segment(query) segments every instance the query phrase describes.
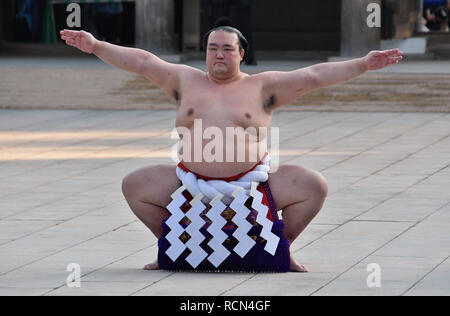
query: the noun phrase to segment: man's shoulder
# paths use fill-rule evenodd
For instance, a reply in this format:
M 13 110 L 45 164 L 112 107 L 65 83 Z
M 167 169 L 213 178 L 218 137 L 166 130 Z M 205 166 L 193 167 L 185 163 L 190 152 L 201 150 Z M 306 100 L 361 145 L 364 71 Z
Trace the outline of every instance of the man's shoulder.
M 262 71 L 264 72 L 255 73 L 250 76 L 256 79 L 266 79 L 275 77 L 282 72 L 279 71 Z
M 178 69 L 179 72 L 190 77 L 190 78 L 195 77 L 201 77 L 205 75 L 205 72 L 202 70 L 192 66 L 185 64 L 176 64 L 179 66 Z
M 269 83 L 276 79 L 280 72 L 278 71 L 263 71 L 265 72 L 254 73 L 256 74 L 251 74 L 249 77 L 249 79 L 255 82 L 257 82 L 264 85 Z

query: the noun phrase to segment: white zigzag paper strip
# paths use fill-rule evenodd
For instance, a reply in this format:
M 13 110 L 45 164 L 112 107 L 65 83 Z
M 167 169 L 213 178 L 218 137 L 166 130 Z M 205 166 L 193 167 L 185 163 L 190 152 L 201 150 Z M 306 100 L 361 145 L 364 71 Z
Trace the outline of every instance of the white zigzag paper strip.
M 262 231 L 259 235 L 267 241 L 266 245 L 264 249 L 268 252 L 273 256 L 275 255 L 280 239 L 279 237 L 272 233 L 273 222 L 267 218 L 268 208 L 266 205 L 262 204 L 263 194 L 259 191 L 257 189 L 258 184 L 256 182 L 252 182 L 252 185 L 250 195 L 253 197 L 252 208 L 256 210 L 258 213 L 256 220 L 262 227 Z
M 172 261 L 176 260 L 186 248 L 186 245 L 178 237 L 186 230 L 178 223 L 183 219 L 185 215 L 180 207 L 186 202 L 186 198 L 181 194 L 186 188 L 185 186 L 181 186 L 171 195 L 172 201 L 167 207 L 167 209 L 171 214 L 166 222 L 167 226 L 170 228 L 170 232 L 166 235 L 166 239 L 168 240 L 171 245 L 167 250 L 166 253 Z
M 233 193 L 234 199 L 230 205 L 230 207 L 237 213 L 233 218 L 233 222 L 239 227 L 233 232 L 233 236 L 239 241 L 233 250 L 242 258 L 247 254 L 256 243 L 252 238 L 247 235 L 248 231 L 251 229 L 252 225 L 248 222 L 246 218 L 250 214 L 250 210 L 244 205 L 248 198 L 249 198 L 242 187 L 237 187 Z
M 220 214 L 226 209 L 226 205 L 221 201 L 223 194 L 219 194 L 210 202 L 211 208 L 206 215 L 210 218 L 212 222 L 207 231 L 214 237 L 208 242 L 208 246 L 215 251 L 207 258 L 216 268 L 232 253 L 223 246 L 223 243 L 228 237 L 226 233 L 222 231 L 222 227 L 228 222 Z
M 186 261 L 195 269 L 208 255 L 200 246 L 201 242 L 205 239 L 205 236 L 200 232 L 200 228 L 206 223 L 200 216 L 201 212 L 207 207 L 201 202 L 204 194 L 200 193 L 196 195 L 194 199 L 190 202 L 192 206 L 189 210 L 185 215 L 188 217 L 191 222 L 187 227 L 186 231 L 191 237 L 185 245 L 192 252 L 186 257 Z

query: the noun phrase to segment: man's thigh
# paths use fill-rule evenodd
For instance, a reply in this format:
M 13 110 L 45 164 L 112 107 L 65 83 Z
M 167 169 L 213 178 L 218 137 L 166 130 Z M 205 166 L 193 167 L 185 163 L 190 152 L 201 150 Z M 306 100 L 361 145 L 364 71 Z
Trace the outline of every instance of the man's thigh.
M 141 202 L 150 203 L 158 206 L 165 207 L 171 202 L 171 194 L 182 185 L 176 174 L 176 166 L 170 165 L 157 165 L 153 166 L 147 166 L 134 171 L 125 177 L 123 186 L 125 190 L 135 198 L 140 200 Z
M 323 198 L 324 193 L 326 196 L 327 186 L 325 178 L 319 173 L 308 168 L 296 165 L 281 165 L 276 172 L 269 174 L 269 184 L 277 209 L 280 210 L 296 203 L 303 202 L 309 199 Z

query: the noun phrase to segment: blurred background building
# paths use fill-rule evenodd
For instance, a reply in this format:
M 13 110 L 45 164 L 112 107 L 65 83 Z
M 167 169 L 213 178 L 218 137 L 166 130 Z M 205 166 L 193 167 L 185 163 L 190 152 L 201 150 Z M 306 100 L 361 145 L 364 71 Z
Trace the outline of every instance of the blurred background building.
M 443 0 L 254 0 L 81 0 L 1 0 L 0 5 L 0 51 L 19 49 L 30 51 L 47 47 L 66 49 L 59 38 L 59 29 L 67 28 L 66 19 L 69 14 L 66 10 L 69 3 L 79 3 L 81 8 L 81 28 L 90 32 L 98 38 L 122 45 L 140 47 L 157 53 L 176 54 L 189 58 L 201 57 L 203 49 L 201 43 L 202 35 L 214 25 L 218 15 L 226 14 L 238 28 L 247 28 L 252 41 L 257 58 L 265 59 L 276 58 L 326 58 L 332 56 L 360 56 L 373 49 L 399 47 L 408 53 L 422 55 L 431 54 L 435 57 L 450 57 L 450 34 L 448 30 L 450 1 Z M 381 27 L 368 27 L 367 18 L 372 13 L 367 11 L 368 4 L 378 4 L 381 9 Z

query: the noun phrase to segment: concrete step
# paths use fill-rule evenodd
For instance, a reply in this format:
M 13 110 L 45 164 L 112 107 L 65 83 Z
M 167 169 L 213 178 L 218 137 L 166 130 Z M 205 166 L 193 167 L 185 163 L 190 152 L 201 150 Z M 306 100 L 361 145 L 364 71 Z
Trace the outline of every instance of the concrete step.
M 434 59 L 439 59 L 450 60 L 450 32 L 433 32 L 431 33 L 419 33 L 420 37 L 426 38 L 427 43 L 426 47 L 427 53 L 434 55 Z
M 429 45 L 442 44 L 450 44 L 450 33 L 448 32 L 433 32 L 431 33 L 421 33 L 421 36 L 425 36 Z
M 438 59 L 450 59 L 450 43 L 448 44 L 437 44 L 431 45 L 428 47 L 428 51 L 434 54 L 437 60 Z

